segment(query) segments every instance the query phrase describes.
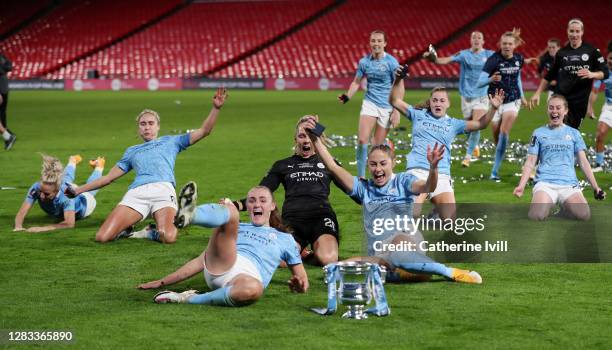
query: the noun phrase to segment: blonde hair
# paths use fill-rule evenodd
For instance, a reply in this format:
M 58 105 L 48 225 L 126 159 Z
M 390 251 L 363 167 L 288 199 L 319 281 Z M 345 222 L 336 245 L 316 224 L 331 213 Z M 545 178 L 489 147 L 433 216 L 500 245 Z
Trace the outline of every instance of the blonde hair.
M 299 119 L 296 125 L 295 130 L 294 139 L 298 132 L 299 132 L 299 128 L 301 124 L 305 123 L 310 117 L 314 117 L 311 115 L 305 115 Z M 319 137 L 323 143 L 326 147 L 331 147 L 331 143 L 330 140 L 326 137 L 325 133 L 321 133 L 323 134 Z M 294 145 L 293 149 L 295 154 L 297 154 L 298 150 L 298 149 L 297 141 Z
M 41 174 L 41 182 L 45 184 L 55 185 L 59 189 L 61 185 L 63 176 L 63 166 L 61 162 L 57 158 L 41 153 L 42 158 L 43 160 Z
M 145 109 L 141 112 L 140 112 L 136 118 L 137 123 L 139 122 L 142 117 L 146 114 L 150 114 L 154 116 L 156 119 L 158 124 L 160 124 L 160 118 L 159 114 L 155 111 L 150 109 Z
M 568 29 L 571 24 L 576 24 L 580 25 L 582 31 L 583 30 L 584 32 L 584 23 L 578 18 L 572 18 L 568 23 Z
M 516 44 L 516 48 L 517 47 L 526 43 L 525 42 L 521 37 L 520 35 L 521 31 L 520 28 L 513 28 L 513 30 L 512 31 L 508 31 L 502 34 L 501 38 L 503 39 L 503 37 L 510 37 L 514 38 Z

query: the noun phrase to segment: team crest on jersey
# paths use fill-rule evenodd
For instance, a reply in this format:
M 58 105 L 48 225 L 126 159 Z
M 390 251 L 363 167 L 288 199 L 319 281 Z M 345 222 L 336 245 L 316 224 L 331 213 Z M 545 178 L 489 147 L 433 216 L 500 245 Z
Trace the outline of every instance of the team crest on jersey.
M 389 193 L 393 195 L 397 195 L 398 193 L 397 189 L 393 188 L 389 190 Z
M 320 162 L 318 162 L 317 165 L 318 168 L 323 169 L 325 168 L 324 164 Z
M 604 60 L 603 56 L 602 56 L 598 58 L 598 62 L 601 63 L 605 62 L 604 61 Z
M 585 53 L 585 54 L 582 55 L 581 58 L 583 61 L 588 61 L 589 57 L 589 55 Z
M 515 61 L 515 65 L 518 66 L 520 65 L 519 61 Z
M 565 140 L 569 141 L 573 140 L 572 139 L 571 135 L 567 134 L 565 136 Z
M 273 232 L 270 232 L 268 236 L 269 239 L 271 240 L 275 240 L 277 239 L 277 235 Z

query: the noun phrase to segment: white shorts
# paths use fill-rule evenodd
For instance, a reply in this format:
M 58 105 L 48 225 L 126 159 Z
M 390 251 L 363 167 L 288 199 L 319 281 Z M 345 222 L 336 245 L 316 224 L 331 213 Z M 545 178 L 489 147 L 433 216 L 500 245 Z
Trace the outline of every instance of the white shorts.
M 612 103 L 605 103 L 602 107 L 601 117 L 600 115 L 599 121 L 608 125 L 608 127 L 612 127 Z
M 224 287 L 239 274 L 245 274 L 258 280 L 263 284 L 261 276 L 256 266 L 247 258 L 240 255 L 237 255 L 235 263 L 229 270 L 222 274 L 216 275 L 209 272 L 205 267 L 203 272 L 205 280 L 209 288 L 215 290 Z
M 139 186 L 135 188 L 128 190 L 119 204 L 132 208 L 142 215 L 142 221 L 150 215 L 163 208 L 170 207 L 176 210 L 177 208 L 176 192 L 172 184 L 168 182 L 159 182 L 155 183 L 151 183 Z
M 86 192 L 82 194 L 86 200 L 86 209 L 83 218 L 90 216 L 92 214 L 96 207 L 97 203 L 94 196 L 90 193 Z
M 442 193 L 451 192 L 449 193 L 454 193 L 453 187 L 452 180 L 450 176 L 446 174 L 442 174 L 438 173 L 438 181 L 434 192 L 430 193 L 428 197 L 432 198 Z M 424 169 L 417 168 L 411 169 L 407 171 L 410 174 L 414 175 L 420 180 L 426 181 L 428 177 L 429 171 Z
M 359 115 L 364 115 L 374 117 L 377 119 L 377 124 L 384 128 L 391 128 L 390 120 L 390 116 L 393 109 L 391 108 L 382 108 L 377 106 L 373 103 L 365 99 L 364 99 L 362 103 L 362 107 Z
M 521 99 L 519 99 L 514 101 L 507 103 L 501 105 L 496 112 L 493 117 L 492 120 L 493 123 L 498 123 L 501 119 L 503 113 L 510 112 L 512 111 L 517 113 L 517 116 L 520 110 L 521 104 Z
M 466 98 L 462 96 L 461 99 L 461 108 L 463 115 L 464 119 L 471 119 L 473 110 L 480 110 L 487 111 L 489 107 L 489 101 L 487 96 L 484 96 L 472 98 Z
M 552 200 L 553 204 L 563 204 L 568 198 L 577 193 L 582 193 L 582 189 L 577 185 L 574 186 L 570 185 L 559 185 L 543 182 L 538 182 L 534 187 L 532 191 L 534 195 L 537 192 L 542 191 L 549 195 Z

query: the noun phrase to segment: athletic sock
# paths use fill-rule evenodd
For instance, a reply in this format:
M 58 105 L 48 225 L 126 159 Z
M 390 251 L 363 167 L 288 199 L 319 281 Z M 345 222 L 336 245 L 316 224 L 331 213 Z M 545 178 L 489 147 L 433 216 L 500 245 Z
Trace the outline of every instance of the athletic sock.
M 187 303 L 192 304 L 212 305 L 221 306 L 236 306 L 231 298 L 230 294 L 232 285 L 217 289 L 213 291 L 201 294 L 196 294 L 188 298 Z
M 139 239 L 148 239 L 154 241 L 161 242 L 160 235 L 159 231 L 155 228 L 152 228 L 148 225 L 145 229 L 138 231 L 132 233 L 130 237 L 130 238 Z
M 604 161 L 604 152 L 597 152 L 596 155 L 596 163 L 599 165 L 603 165 Z
M 93 172 L 91 174 L 86 183 L 89 183 L 101 177 L 102 176 L 103 168 L 95 168 Z M 97 194 L 98 190 L 98 189 L 87 192 L 94 196 Z
M 193 217 L 190 223 L 197 225 L 210 228 L 217 227 L 221 226 L 225 224 L 229 221 L 230 214 L 228 208 L 223 205 L 217 204 L 205 204 L 197 207 Z
M 492 174 L 493 175 L 497 176 L 499 171 L 499 169 L 504 158 L 507 145 L 508 138 L 508 134 L 502 133 L 501 134 L 500 132 L 496 150 L 495 162 L 493 167 Z
M 3 139 L 6 141 L 8 141 L 10 139 L 11 135 L 8 131 L 9 130 L 5 130 L 2 134 Z
M 358 144 L 356 152 L 357 169 L 358 173 L 358 177 L 366 178 L 365 177 L 366 170 L 367 156 L 368 148 L 369 144 Z
M 389 255 L 388 259 L 391 264 L 412 273 L 423 274 L 431 274 L 440 275 L 450 279 L 452 278 L 452 269 L 443 264 L 435 262 L 434 260 L 419 252 L 397 252 Z
M 468 145 L 466 153 L 466 159 L 469 155 L 470 159 L 475 149 L 478 145 L 480 140 L 480 130 L 476 130 L 478 131 L 474 131 L 470 132 L 468 139 Z

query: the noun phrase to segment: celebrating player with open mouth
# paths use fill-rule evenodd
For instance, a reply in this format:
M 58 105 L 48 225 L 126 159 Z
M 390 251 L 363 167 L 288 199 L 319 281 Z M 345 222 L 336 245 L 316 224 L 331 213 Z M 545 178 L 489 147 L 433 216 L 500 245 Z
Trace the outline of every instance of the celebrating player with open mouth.
M 581 168 L 594 191 L 595 199 L 601 200 L 605 199 L 605 192 L 598 186 L 585 153 L 586 146 L 579 131 L 564 124 L 564 119 L 568 112 L 568 102 L 562 95 L 552 95 L 548 103 L 548 111 L 549 121 L 548 125 L 536 129 L 533 134 L 520 181 L 513 193 L 518 197 L 522 196 L 532 170 L 538 164 L 535 180 L 536 184 L 533 189 L 533 195 L 529 213 L 530 218 L 536 220 L 543 220 L 549 216 L 550 210 L 557 202 L 563 207 L 565 215 L 581 220 L 588 220 L 590 216 L 590 209 L 579 185 L 574 168 L 576 157 Z
M 70 199 L 64 194 L 64 190 L 74 182 L 76 174 L 76 167 L 82 160 L 80 155 L 70 156 L 68 164 L 64 170 L 59 159 L 43 154 L 43 164 L 40 181 L 31 186 L 25 199 L 15 218 L 15 224 L 14 231 L 41 232 L 67 228 L 74 228 L 76 220 L 84 219 L 92 214 L 96 206 L 95 196 L 98 190 L 89 191 L 82 193 L 75 198 Z M 41 208 L 49 215 L 64 220 L 59 223 L 45 226 L 31 227 L 26 230 L 23 226 L 24 219 L 35 201 L 38 201 Z M 90 161 L 90 165 L 94 170 L 86 182 L 89 183 L 101 177 L 105 162 L 105 158 L 99 157 L 97 159 Z
M 346 193 L 364 206 L 365 215 L 371 215 L 370 210 L 377 210 L 389 206 L 402 205 L 406 204 L 409 208 L 414 202 L 415 196 L 421 193 L 433 192 L 438 182 L 438 176 L 439 162 L 443 161 L 446 148 L 437 144 L 427 146 L 426 155 L 429 166 L 426 179 L 421 179 L 414 175 L 407 172 L 397 174 L 393 173 L 395 158 L 392 150 L 386 145 L 374 145 L 370 150 L 367 161 L 370 177 L 369 181 L 353 175 L 336 163 L 321 139 L 310 133 L 311 138 L 322 160 L 343 187 Z M 360 260 L 368 260 L 394 268 L 399 267 L 410 273 L 430 275 L 434 274 L 443 276 L 453 281 L 480 284 L 483 280 L 478 273 L 449 267 L 434 261 L 425 255 L 418 252 L 409 255 L 399 254 L 378 253 L 373 250 L 373 242 L 368 242 L 368 251 L 370 255 L 378 255 L 371 258 L 365 257 L 353 258 Z M 400 233 L 389 238 L 391 243 L 396 244 L 406 241 L 418 244 L 420 242 L 414 242 L 414 236 Z M 316 128 L 316 121 L 313 116 L 304 126 L 308 131 Z M 412 215 L 407 211 L 404 215 Z
M 424 53 L 423 57 L 437 64 L 447 64 L 455 62 L 460 64 L 459 91 L 461 98 L 461 107 L 464 119 L 477 121 L 484 117 L 488 109 L 489 105 L 487 93 L 487 87 L 478 87 L 478 81 L 483 68 L 487 60 L 494 52 L 483 48 L 484 42 L 484 36 L 482 32 L 478 31 L 474 31 L 471 35 L 470 40 L 471 47 L 461 51 L 450 57 L 437 57 L 434 53 L 430 52 Z M 465 157 L 461 164 L 465 167 L 469 167 L 472 155 L 478 157 L 480 153 L 478 145 L 480 138 L 480 130 L 470 131 L 468 138 L 468 145 Z
M 414 107 L 403 101 L 404 93 L 404 85 L 403 80 L 406 76 L 407 66 L 398 68 L 390 97 L 392 105 L 404 114 L 412 123 L 412 148 L 407 159 L 407 168 L 409 173 L 422 180 L 426 180 L 429 167 L 426 149 L 435 143 L 442 145 L 445 149 L 444 157 L 439 164 L 437 183 L 433 191 L 421 193 L 416 200 L 417 204 L 423 203 L 429 195 L 436 208 L 437 212 L 441 218 L 454 218 L 456 209 L 454 192 L 450 175 L 451 159 L 451 146 L 456 136 L 463 133 L 484 129 L 488 125 L 499 106 L 504 96 L 503 90 L 497 90 L 494 96 L 489 96 L 491 107 L 485 116 L 477 120 L 461 120 L 450 117 L 446 113 L 450 105 L 450 100 L 446 89 L 442 87 L 437 87 L 432 90 L 430 97 L 423 105 Z
M 175 187 L 174 166 L 177 154 L 209 135 L 214 127 L 220 110 L 224 104 L 227 97 L 227 90 L 219 88 L 213 98 L 213 106 L 208 116 L 200 128 L 182 135 L 158 137 L 160 126 L 160 116 L 154 111 L 146 109 L 138 115 L 136 119 L 140 137 L 146 142 L 128 148 L 119 162 L 104 176 L 81 187 L 69 189 L 66 193 L 73 196 L 106 186 L 133 169 L 136 173 L 135 179 L 120 203 L 116 206 L 96 233 L 96 241 L 103 243 L 116 239 L 118 235 L 128 228 L 151 215 L 155 218 L 156 228 L 146 229 L 142 235 L 133 235 L 137 238 L 145 238 L 165 243 L 174 243 L 177 238 L 177 230 L 173 223 L 177 208 Z
M 258 300 L 270 282 L 274 273 L 281 261 L 285 261 L 293 274 L 288 285 L 293 292 L 307 292 L 309 286 L 306 272 L 302 264 L 296 242 L 290 234 L 285 233 L 286 229 L 282 223 L 271 192 L 266 186 L 259 186 L 252 188 L 247 195 L 247 209 L 251 222 L 247 224 L 239 222 L 239 211 L 228 199 L 219 204 L 207 204 L 196 207 L 196 188 L 194 183 L 188 183 L 181 192 L 180 205 L 176 221 L 178 226 L 195 225 L 215 228 L 205 251 L 173 273 L 161 279 L 139 285 L 140 289 L 152 289 L 180 282 L 203 271 L 206 282 L 212 291 L 198 295 L 194 290 L 182 292 L 164 291 L 157 294 L 154 298 L 155 303 L 180 303 L 234 306 L 248 305 Z
M 399 123 L 399 112 L 393 109 L 389 102 L 389 94 L 394 77 L 394 71 L 399 65 L 397 59 L 385 52 L 387 41 L 385 33 L 377 29 L 370 34 L 370 41 L 371 53 L 360 60 L 354 81 L 350 85 L 348 91 L 337 98 L 343 103 L 347 103 L 358 90 L 363 79 L 367 79 L 367 90 L 361 107 L 358 135 L 358 143 L 356 154 L 358 176 L 365 177 L 366 171 L 366 159 L 372 130 L 376 127 L 372 140 L 373 145 L 383 144 L 391 127 L 396 127 Z

